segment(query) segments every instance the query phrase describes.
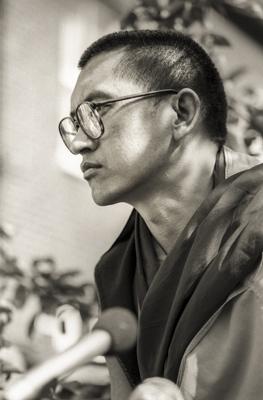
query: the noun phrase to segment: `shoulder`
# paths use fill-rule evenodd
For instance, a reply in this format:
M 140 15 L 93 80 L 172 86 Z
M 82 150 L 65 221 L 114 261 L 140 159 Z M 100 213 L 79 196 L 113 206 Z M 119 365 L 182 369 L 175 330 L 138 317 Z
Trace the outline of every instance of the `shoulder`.
M 262 316 L 263 302 L 263 265 L 261 261 L 256 269 L 234 293 L 230 295 L 226 302 L 206 324 L 189 347 L 181 369 L 180 386 L 186 398 L 190 400 L 200 400 L 204 398 L 219 400 L 223 398 L 227 400 L 259 400 L 263 392 L 263 376 L 262 369 L 263 347 L 263 320 Z
M 225 177 L 227 178 L 235 174 L 249 169 L 261 163 L 262 161 L 256 157 L 241 153 L 235 151 L 226 146 L 223 146 L 223 150 L 225 161 Z

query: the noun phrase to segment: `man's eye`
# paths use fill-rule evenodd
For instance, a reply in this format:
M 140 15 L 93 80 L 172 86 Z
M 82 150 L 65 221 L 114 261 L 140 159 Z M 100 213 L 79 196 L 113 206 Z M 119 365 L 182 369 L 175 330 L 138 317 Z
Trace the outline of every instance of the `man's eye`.
M 101 115 L 99 116 L 104 116 L 110 109 L 112 105 L 108 104 L 104 105 L 100 105 L 96 106 L 96 108 L 97 112 Z

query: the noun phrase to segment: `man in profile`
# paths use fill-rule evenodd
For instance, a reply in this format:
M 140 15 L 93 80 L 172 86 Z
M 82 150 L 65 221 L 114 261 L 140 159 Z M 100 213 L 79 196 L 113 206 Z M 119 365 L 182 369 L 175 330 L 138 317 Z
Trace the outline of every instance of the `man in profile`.
M 253 158 L 236 153 L 225 146 L 227 105 L 222 81 L 213 63 L 203 49 L 191 39 L 181 34 L 168 31 L 130 31 L 111 34 L 99 39 L 84 52 L 79 63 L 81 71 L 71 98 L 71 117 L 64 118 L 59 125 L 60 133 L 65 144 L 71 152 L 82 156 L 81 168 L 85 180 L 89 183 L 94 201 L 101 206 L 124 202 L 133 206 L 133 212 L 119 237 L 98 263 L 95 274 L 101 309 L 117 306 L 126 307 L 138 316 L 138 332 L 137 347 L 128 353 L 108 360 L 112 389 L 112 400 L 132 399 L 180 399 L 179 387 L 185 400 L 257 400 L 262 397 L 263 387 L 262 361 L 263 357 L 263 274 L 261 267 L 263 240 L 262 224 L 263 198 L 263 170 Z

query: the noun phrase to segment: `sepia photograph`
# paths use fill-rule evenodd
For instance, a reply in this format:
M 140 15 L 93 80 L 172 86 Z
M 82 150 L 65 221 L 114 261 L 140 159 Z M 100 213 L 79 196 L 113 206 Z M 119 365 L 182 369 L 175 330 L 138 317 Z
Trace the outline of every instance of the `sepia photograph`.
M 0 400 L 263 400 L 263 87 L 263 0 L 0 0 Z

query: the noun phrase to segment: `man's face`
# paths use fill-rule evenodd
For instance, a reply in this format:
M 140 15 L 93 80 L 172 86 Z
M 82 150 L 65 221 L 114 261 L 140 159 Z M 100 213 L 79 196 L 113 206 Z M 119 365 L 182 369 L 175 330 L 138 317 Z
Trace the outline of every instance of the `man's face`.
M 169 153 L 171 137 L 167 132 L 167 125 L 162 117 L 162 102 L 157 106 L 153 104 L 153 99 L 146 98 L 121 101 L 99 110 L 104 126 L 104 134 L 97 140 L 93 140 L 87 137 L 80 128 L 74 142 L 75 147 L 82 157 L 82 166 L 89 167 L 83 172 L 84 177 L 89 183 L 94 201 L 100 205 L 107 205 L 122 202 L 133 204 L 137 202 L 152 190 L 156 190 L 159 182 L 163 178 Z M 74 113 L 77 106 L 87 98 L 93 102 L 139 93 L 146 90 L 131 80 L 115 77 L 113 70 L 120 60 L 121 51 L 112 51 L 95 56 L 81 72 L 72 95 L 71 108 Z

